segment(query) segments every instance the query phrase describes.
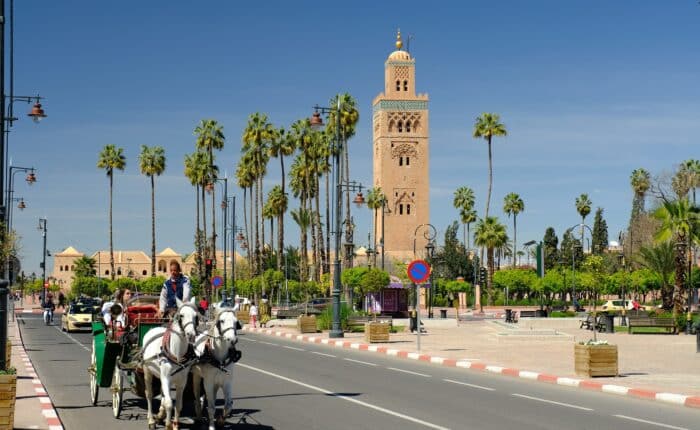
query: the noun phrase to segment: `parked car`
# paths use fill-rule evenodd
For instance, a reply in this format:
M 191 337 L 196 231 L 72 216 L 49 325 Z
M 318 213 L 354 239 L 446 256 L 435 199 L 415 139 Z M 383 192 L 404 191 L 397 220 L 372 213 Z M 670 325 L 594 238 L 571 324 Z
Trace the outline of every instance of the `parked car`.
M 92 306 L 88 306 L 80 304 L 72 303 L 62 317 L 61 326 L 62 330 L 68 332 L 85 329 L 91 329 L 91 325 L 94 312 Z
M 636 309 L 644 311 L 647 308 L 634 300 L 619 300 L 609 300 L 603 304 L 602 309 L 604 311 L 621 311 L 625 308 L 627 311 Z

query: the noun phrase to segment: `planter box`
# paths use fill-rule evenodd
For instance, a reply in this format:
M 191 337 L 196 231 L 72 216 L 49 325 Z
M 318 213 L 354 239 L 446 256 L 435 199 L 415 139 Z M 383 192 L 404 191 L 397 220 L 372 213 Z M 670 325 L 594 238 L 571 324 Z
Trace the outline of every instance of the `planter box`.
M 580 376 L 590 377 L 607 376 L 618 376 L 618 350 L 616 345 L 587 345 L 575 344 L 575 373 Z
M 304 315 L 300 315 L 297 319 L 297 327 L 300 333 L 317 333 L 317 328 L 316 319 L 314 315 L 308 316 Z
M 370 343 L 387 342 L 389 341 L 390 325 L 389 323 L 375 322 L 366 322 L 365 325 L 365 341 Z
M 14 426 L 14 414 L 16 395 L 16 388 L 17 374 L 13 375 L 0 375 L 0 430 L 11 430 Z
M 236 312 L 236 317 L 241 324 L 248 324 L 250 320 L 250 318 L 249 311 L 245 310 L 241 310 Z

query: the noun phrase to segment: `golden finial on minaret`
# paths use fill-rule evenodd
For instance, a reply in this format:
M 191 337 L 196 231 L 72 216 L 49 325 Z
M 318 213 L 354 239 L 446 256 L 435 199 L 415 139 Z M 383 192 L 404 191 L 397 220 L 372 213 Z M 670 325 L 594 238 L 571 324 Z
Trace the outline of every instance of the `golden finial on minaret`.
M 396 46 L 397 50 L 401 50 L 403 45 L 403 42 L 402 42 L 400 29 L 398 29 L 397 35 Z

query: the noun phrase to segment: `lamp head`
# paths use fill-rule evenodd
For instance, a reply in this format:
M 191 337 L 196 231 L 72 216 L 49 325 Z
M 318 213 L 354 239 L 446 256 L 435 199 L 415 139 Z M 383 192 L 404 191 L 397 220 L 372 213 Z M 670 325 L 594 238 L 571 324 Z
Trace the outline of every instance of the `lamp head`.
M 358 192 L 353 201 L 353 202 L 358 208 L 362 206 L 365 202 L 364 196 L 363 195 L 361 191 L 359 192 Z
M 315 110 L 310 119 L 310 125 L 312 129 L 316 131 L 320 130 L 323 126 L 324 125 L 321 116 L 320 112 L 317 111 L 319 110 Z
M 33 185 L 36 181 L 36 176 L 34 172 L 35 171 L 30 171 L 27 175 L 25 179 L 25 180 L 28 184 L 29 185 Z
M 20 200 L 17 207 L 19 208 L 17 209 L 24 210 L 26 207 L 26 205 L 23 199 L 20 199 Z
M 34 104 L 32 109 L 28 115 L 35 123 L 39 123 L 43 118 L 47 117 L 44 110 L 43 111 L 42 104 L 38 101 L 39 99 L 37 96 L 37 102 Z

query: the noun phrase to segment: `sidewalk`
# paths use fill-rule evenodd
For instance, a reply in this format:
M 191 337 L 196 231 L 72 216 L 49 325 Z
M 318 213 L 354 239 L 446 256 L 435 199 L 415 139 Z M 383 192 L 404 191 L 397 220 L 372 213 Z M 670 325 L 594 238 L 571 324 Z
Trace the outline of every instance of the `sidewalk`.
M 17 369 L 17 387 L 14 422 L 14 429 L 33 429 L 62 430 L 63 427 L 57 415 L 52 403 L 36 373 L 23 345 L 18 325 L 23 323 L 20 318 L 23 311 L 17 306 L 15 320 L 10 314 L 8 324 L 8 339 L 12 344 L 11 365 Z M 32 312 L 32 307 L 24 308 L 24 312 Z
M 677 335 L 630 335 L 626 333 L 597 333 L 597 338 L 618 345 L 619 369 L 620 376 L 589 379 L 579 378 L 574 372 L 574 343 L 591 339 L 594 333 L 580 328 L 578 319 L 535 318 L 520 320 L 519 324 L 506 324 L 500 320 L 477 320 L 457 323 L 454 319 L 425 321 L 428 333 L 421 335 L 421 350 L 417 350 L 416 335 L 406 331 L 391 335 L 390 342 L 366 345 L 363 333 L 346 333 L 343 339 L 328 339 L 328 332 L 300 335 L 295 326 L 289 326 L 290 322 L 273 320 L 270 329 L 253 329 L 247 324 L 243 330 L 264 333 L 309 342 L 379 353 L 455 367 L 461 367 L 569 386 L 657 400 L 700 408 L 700 353 L 695 353 L 695 336 Z M 395 320 L 394 325 L 409 325 L 401 320 Z M 449 321 L 453 327 L 443 327 Z

